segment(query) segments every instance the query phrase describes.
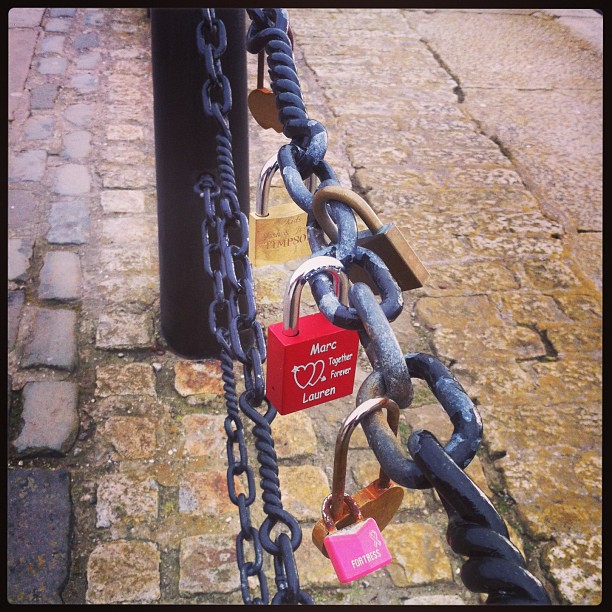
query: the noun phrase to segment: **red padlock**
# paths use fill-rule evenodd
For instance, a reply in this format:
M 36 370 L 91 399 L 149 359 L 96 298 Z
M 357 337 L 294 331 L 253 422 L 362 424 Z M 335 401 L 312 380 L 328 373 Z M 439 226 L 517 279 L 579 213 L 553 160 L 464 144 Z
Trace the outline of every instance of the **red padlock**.
M 348 299 L 348 278 L 340 261 L 329 256 L 316 256 L 311 258 L 296 269 L 287 285 L 283 309 L 283 321 L 268 327 L 267 397 L 281 415 L 291 413 L 349 395 L 353 392 L 359 341 L 358 332 L 340 328 L 332 324 L 321 312 L 301 318 L 299 318 L 299 302 L 303 285 L 316 273 L 327 272 L 333 277 L 336 292 L 341 302 L 346 304 Z

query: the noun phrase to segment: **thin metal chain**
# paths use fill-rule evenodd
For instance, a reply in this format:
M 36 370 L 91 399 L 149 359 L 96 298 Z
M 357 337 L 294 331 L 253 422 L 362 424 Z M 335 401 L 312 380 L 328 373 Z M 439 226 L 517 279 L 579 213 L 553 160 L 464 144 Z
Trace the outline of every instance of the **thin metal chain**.
M 194 189 L 203 200 L 205 215 L 202 227 L 204 269 L 214 283 L 215 296 L 209 308 L 209 325 L 220 346 L 225 396 L 228 414 L 225 422 L 228 462 L 227 480 L 230 499 L 239 508 L 240 530 L 236 538 L 236 551 L 243 601 L 248 604 L 269 604 L 269 592 L 263 568 L 263 550 L 274 557 L 277 591 L 271 602 L 286 604 L 313 603 L 311 597 L 300 588 L 294 552 L 301 543 L 301 527 L 295 518 L 283 508 L 279 484 L 277 459 L 270 427 L 277 410 L 266 400 L 263 365 L 267 354 L 261 324 L 257 321 L 251 264 L 248 258 L 248 220 L 240 210 L 232 157 L 232 140 L 228 117 L 231 106 L 231 89 L 228 79 L 222 72 L 221 57 L 227 45 L 224 23 L 216 17 L 214 9 L 202 9 L 203 17 L 197 29 L 197 46 L 204 58 L 206 77 L 202 90 L 203 109 L 206 115 L 215 120 L 216 129 L 217 177 L 208 174 L 201 177 Z M 263 507 L 267 516 L 259 530 L 252 526 L 249 508 L 256 498 L 255 478 L 249 465 L 243 426 L 238 408 L 254 423 L 253 431 L 260 467 Z M 238 360 L 243 366 L 245 389 L 237 401 L 234 360 Z M 255 575 L 259 580 L 260 597 L 251 597 L 248 579 Z M 238 493 L 233 479 L 246 475 L 246 493 Z M 229 233 L 231 229 L 241 237 L 240 244 L 231 244 Z M 254 561 L 246 561 L 245 543 L 251 544 Z M 272 541 L 271 532 L 278 525 L 281 531 Z

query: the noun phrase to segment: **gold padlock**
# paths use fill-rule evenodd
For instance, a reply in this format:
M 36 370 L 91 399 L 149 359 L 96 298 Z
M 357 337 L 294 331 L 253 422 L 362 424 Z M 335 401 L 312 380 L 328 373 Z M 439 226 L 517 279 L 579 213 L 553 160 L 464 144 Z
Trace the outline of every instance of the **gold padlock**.
M 265 163 L 260 174 L 256 194 L 256 211 L 250 213 L 249 222 L 249 257 L 254 266 L 272 265 L 282 263 L 305 257 L 311 254 L 306 231 L 307 213 L 299 208 L 289 197 L 283 186 L 282 193 L 286 195 L 285 201 L 276 205 L 269 210 L 268 204 L 272 179 L 279 167 L 276 154 Z M 314 173 L 305 181 L 311 192 L 315 189 L 316 183 Z
M 422 286 L 430 275 L 400 231 L 393 223 L 383 224 L 367 202 L 355 193 L 339 186 L 328 186 L 317 189 L 312 202 L 314 216 L 327 235 L 335 242 L 338 238 L 338 231 L 327 210 L 326 201 L 337 200 L 349 206 L 358 214 L 368 227 L 367 231 L 358 232 L 358 246 L 372 250 L 383 260 L 402 291 L 418 288 Z M 352 282 L 364 282 L 377 294 L 377 289 L 369 275 L 363 268 L 352 266 L 349 277 Z

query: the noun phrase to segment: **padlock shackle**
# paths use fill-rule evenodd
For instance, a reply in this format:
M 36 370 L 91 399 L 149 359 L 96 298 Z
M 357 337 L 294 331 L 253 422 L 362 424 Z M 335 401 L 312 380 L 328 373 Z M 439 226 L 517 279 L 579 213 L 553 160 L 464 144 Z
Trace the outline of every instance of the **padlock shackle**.
M 287 283 L 283 306 L 283 335 L 288 336 L 296 336 L 299 332 L 300 300 L 303 286 L 314 275 L 324 272 L 328 273 L 332 278 L 336 295 L 342 304 L 348 305 L 348 296 L 349 280 L 341 260 L 328 256 L 316 256 L 309 259 L 296 269 Z
M 255 214 L 260 217 L 267 217 L 269 214 L 269 193 L 273 177 L 279 168 L 279 164 L 276 153 L 266 161 L 259 175 L 256 193 L 256 199 Z M 304 181 L 310 192 L 314 194 L 316 190 L 316 175 L 313 173 Z
M 400 411 L 398 404 L 390 398 L 384 397 L 376 397 L 365 401 L 358 406 L 344 420 L 337 436 L 335 448 L 330 510 L 332 518 L 337 521 L 342 515 L 342 510 L 345 494 L 345 490 L 348 450 L 351 436 L 354 430 L 364 417 L 383 408 L 387 408 L 387 421 L 390 428 L 396 436 L 398 431 Z
M 330 200 L 335 200 L 343 203 L 349 206 L 364 222 L 368 228 L 373 234 L 379 231 L 383 227 L 383 224 L 368 203 L 356 193 L 340 186 L 330 185 L 331 186 L 320 187 L 314 194 L 312 204 L 314 216 L 321 227 L 330 238 L 332 242 L 338 242 L 338 231 L 336 226 L 330 216 L 325 203 Z
M 324 524 L 328 533 L 336 531 L 335 521 L 332 515 L 331 510 L 332 496 L 330 493 L 324 500 L 322 506 L 322 516 Z M 350 495 L 344 495 L 343 500 L 346 504 L 351 515 L 358 521 L 364 520 L 364 516 L 362 514 L 358 504 L 355 501 Z

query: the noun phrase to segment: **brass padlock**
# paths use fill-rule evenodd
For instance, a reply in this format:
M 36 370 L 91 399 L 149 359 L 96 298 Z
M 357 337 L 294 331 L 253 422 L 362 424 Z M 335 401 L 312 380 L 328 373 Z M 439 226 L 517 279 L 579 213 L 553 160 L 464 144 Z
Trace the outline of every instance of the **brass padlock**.
M 282 263 L 305 257 L 311 254 L 306 231 L 307 213 L 303 211 L 287 196 L 285 201 L 276 205 L 269 210 L 268 204 L 272 180 L 279 167 L 276 154 L 267 161 L 262 170 L 259 177 L 256 194 L 256 211 L 250 213 L 249 222 L 249 257 L 254 266 L 272 265 Z M 311 175 L 305 182 L 312 193 L 316 186 L 315 175 Z M 283 186 L 282 193 L 287 194 Z
M 383 224 L 367 202 L 355 193 L 339 186 L 326 186 L 317 190 L 312 201 L 314 216 L 322 228 L 332 241 L 338 241 L 338 231 L 327 210 L 326 201 L 337 200 L 351 207 L 365 223 L 369 229 L 358 233 L 358 246 L 370 249 L 382 259 L 400 287 L 404 291 L 421 287 L 429 277 L 429 273 L 397 227 L 393 223 Z M 369 275 L 363 268 L 353 266 L 349 275 L 351 282 L 364 282 L 377 294 L 377 289 Z
M 348 448 L 352 432 L 366 415 L 383 408 L 387 408 L 387 421 L 393 433 L 397 435 L 399 420 L 399 406 L 392 400 L 384 396 L 367 400 L 359 405 L 344 421 L 337 436 L 335 450 L 332 483 L 331 504 L 326 498 L 323 509 L 330 505 L 330 515 L 337 529 L 341 529 L 356 522 L 357 518 L 345 502 L 344 496 Z M 391 481 L 381 467 L 379 478 L 351 496 L 364 518 L 373 518 L 381 531 L 385 528 L 398 510 L 404 495 L 404 489 Z M 329 531 L 323 518 L 316 523 L 311 537 L 316 547 L 327 557 L 328 555 L 323 542 Z

